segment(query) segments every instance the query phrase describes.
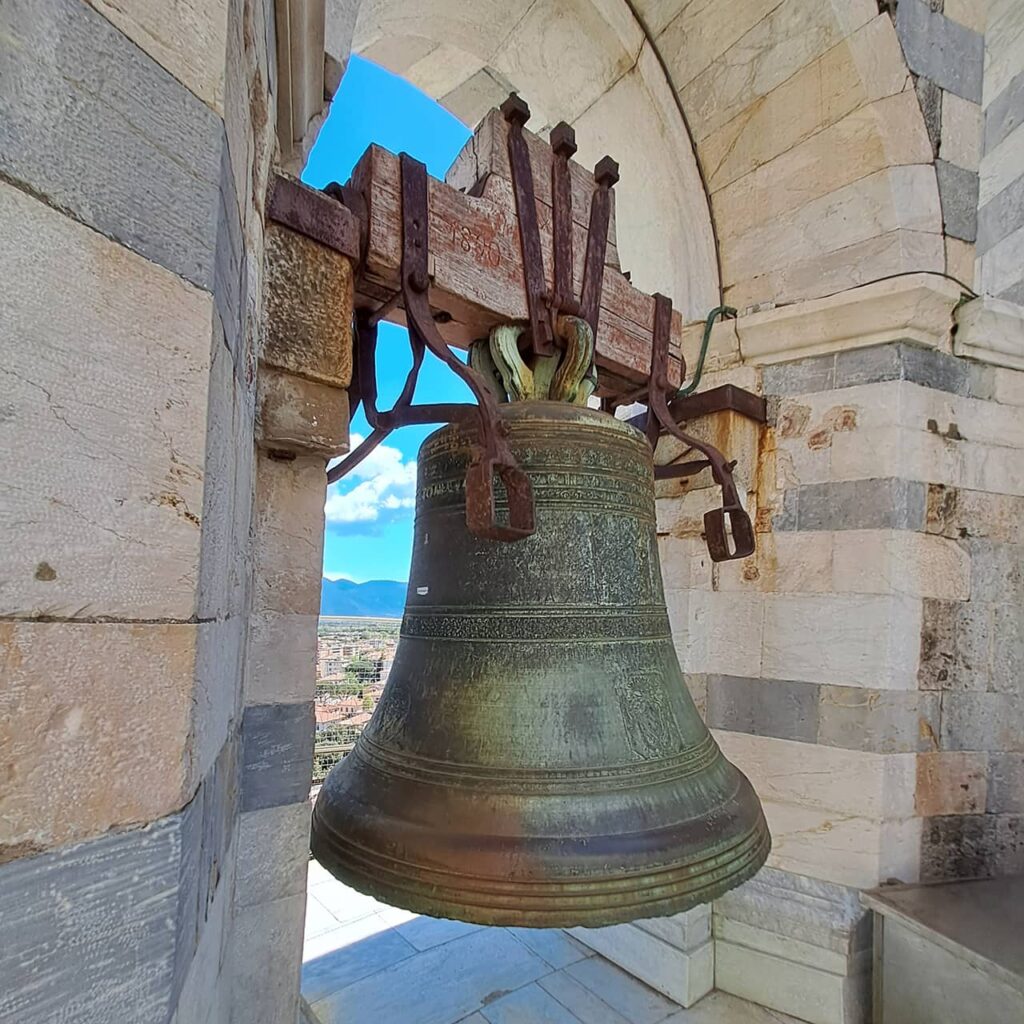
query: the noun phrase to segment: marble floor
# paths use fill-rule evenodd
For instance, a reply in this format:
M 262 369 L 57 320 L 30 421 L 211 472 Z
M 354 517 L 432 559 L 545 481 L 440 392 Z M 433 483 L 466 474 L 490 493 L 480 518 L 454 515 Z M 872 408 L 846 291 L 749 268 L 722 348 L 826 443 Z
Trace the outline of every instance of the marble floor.
M 781 1024 L 792 1019 L 717 992 L 687 1011 L 591 951 L 563 931 L 482 927 L 416 915 L 383 905 L 338 883 L 315 862 L 310 863 L 302 984 L 305 1019 L 311 1024 Z

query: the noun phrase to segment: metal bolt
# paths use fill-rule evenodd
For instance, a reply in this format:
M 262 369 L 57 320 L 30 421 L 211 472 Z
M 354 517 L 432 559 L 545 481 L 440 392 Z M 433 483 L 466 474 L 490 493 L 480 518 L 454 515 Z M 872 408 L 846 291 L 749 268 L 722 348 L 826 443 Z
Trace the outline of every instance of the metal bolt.
M 571 158 L 577 151 L 574 129 L 562 120 L 550 131 L 550 143 L 553 150 L 557 155 Z
M 605 155 L 595 166 L 594 175 L 595 179 L 600 186 L 610 188 L 618 182 L 619 178 L 619 166 L 617 162 L 609 156 Z
M 511 124 L 516 124 L 523 126 L 527 123 L 530 117 L 530 110 L 525 101 L 521 99 L 517 93 L 513 92 L 502 104 L 500 109 L 506 120 Z

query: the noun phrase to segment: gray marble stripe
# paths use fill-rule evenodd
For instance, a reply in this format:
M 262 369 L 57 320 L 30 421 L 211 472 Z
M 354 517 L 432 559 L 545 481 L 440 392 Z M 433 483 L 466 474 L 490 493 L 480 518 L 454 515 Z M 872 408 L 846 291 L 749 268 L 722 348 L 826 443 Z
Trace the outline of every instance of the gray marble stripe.
M 985 109 L 984 140 L 984 152 L 989 153 L 994 149 L 1016 128 L 1024 121 L 1024 70 L 1013 78 L 998 96 L 993 99 Z
M 981 103 L 984 48 L 983 36 L 933 10 L 930 4 L 921 0 L 900 0 L 896 14 L 895 25 L 909 68 L 916 74 L 932 80 L 945 89 L 976 103 Z
M 811 393 L 894 380 L 900 380 L 966 397 L 991 398 L 991 376 L 988 368 L 948 354 L 902 342 L 855 349 L 766 366 L 763 370 L 763 388 L 766 396 L 787 396 Z
M 880 753 L 903 753 L 931 750 L 940 728 L 940 694 L 935 692 L 883 690 L 801 681 L 708 675 L 706 724 L 711 728 L 853 750 Z
M 935 164 L 944 226 L 947 235 L 966 241 L 974 241 L 977 233 L 977 215 L 979 191 L 979 175 L 977 171 L 962 168 L 943 160 L 936 160 Z
M 149 1024 L 166 1021 L 171 1012 L 175 951 L 178 882 L 182 856 L 183 815 L 175 814 L 144 829 L 107 835 L 89 842 L 0 866 L 0 1020 L 29 1024 L 96 1024 L 107 1021 L 122 1024 Z
M 996 298 L 1015 303 L 1024 307 L 1024 268 L 1022 268 L 1022 279 L 1004 290 L 997 294 Z
M 315 725 L 313 701 L 289 704 L 256 705 L 245 708 L 242 730 L 242 810 L 248 811 L 294 803 L 308 797 L 311 781 Z
M 784 495 L 782 511 L 773 517 L 773 528 L 777 531 L 837 531 L 871 529 L 923 530 L 925 525 L 927 498 L 927 485 L 921 482 L 890 478 L 806 484 L 787 490 Z
M 205 926 L 229 853 L 237 812 L 237 738 L 230 738 L 187 807 L 144 828 L 111 833 L 93 840 L 0 865 L 0 1020 L 31 1024 L 94 1024 L 100 1022 L 160 1024 L 170 1017 Z
M 1018 178 L 990 200 L 978 210 L 977 251 L 980 256 L 988 251 L 1004 238 L 1024 225 L 1024 167 L 1021 174 Z
M 4 0 L 0 14 L 0 173 L 99 231 L 205 289 L 213 288 L 222 149 L 225 145 L 222 121 L 211 109 L 82 0 Z

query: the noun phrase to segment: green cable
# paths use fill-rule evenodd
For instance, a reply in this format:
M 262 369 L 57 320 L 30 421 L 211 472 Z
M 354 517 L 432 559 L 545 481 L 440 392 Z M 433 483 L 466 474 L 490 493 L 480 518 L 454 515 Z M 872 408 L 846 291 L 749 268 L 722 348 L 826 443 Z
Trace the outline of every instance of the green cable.
M 715 321 L 720 317 L 729 316 L 735 318 L 737 314 L 736 309 L 730 306 L 720 305 L 711 310 L 706 319 L 701 346 L 696 367 L 691 382 L 679 388 L 674 397 L 685 397 L 693 393 L 699 385 L 702 375 L 706 357 L 709 346 L 711 333 Z

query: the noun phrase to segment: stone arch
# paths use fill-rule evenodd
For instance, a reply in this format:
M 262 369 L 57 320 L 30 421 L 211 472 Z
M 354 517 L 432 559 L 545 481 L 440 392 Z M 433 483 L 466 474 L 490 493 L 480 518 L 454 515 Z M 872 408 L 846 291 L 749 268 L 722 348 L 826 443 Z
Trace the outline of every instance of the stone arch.
M 894 273 L 947 269 L 942 216 L 931 141 L 894 24 L 873 0 L 760 0 L 739 7 L 691 0 L 522 0 L 469 6 L 450 0 L 328 0 L 327 51 L 343 62 L 350 49 L 377 61 L 431 94 L 471 126 L 514 87 L 532 104 L 536 128 L 564 119 L 575 125 L 584 161 L 610 151 L 624 167 L 618 202 L 618 234 L 624 265 L 643 289 L 668 291 L 688 317 L 699 317 L 723 296 L 739 308 L 766 302 L 784 303 L 817 297 Z

